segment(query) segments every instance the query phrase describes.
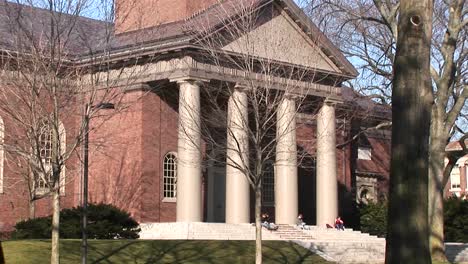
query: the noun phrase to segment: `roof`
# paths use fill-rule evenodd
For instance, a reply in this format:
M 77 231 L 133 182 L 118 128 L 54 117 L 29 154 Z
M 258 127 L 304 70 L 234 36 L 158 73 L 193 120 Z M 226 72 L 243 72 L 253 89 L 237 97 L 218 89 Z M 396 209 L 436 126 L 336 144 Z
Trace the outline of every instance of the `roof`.
M 463 149 L 461 144 L 460 141 L 453 141 L 448 143 L 445 149 L 445 151 L 462 151 Z M 465 139 L 465 144 L 468 148 L 468 139 Z
M 62 34 L 67 34 L 66 43 L 62 43 L 69 54 L 81 54 L 87 52 L 95 47 L 100 46 L 105 40 L 106 32 L 113 31 L 113 24 L 84 17 L 54 12 L 44 9 L 4 1 L 0 1 L 0 49 L 15 51 L 28 48 L 26 44 L 28 40 L 32 40 L 36 43 L 44 43 L 51 38 L 50 34 L 51 20 L 56 21 Z
M 392 109 L 390 105 L 380 104 L 374 101 L 369 97 L 362 94 L 349 87 L 342 87 L 341 90 L 343 99 L 347 106 L 356 107 L 359 111 L 359 113 L 364 113 L 364 115 L 369 115 L 387 120 L 391 120 L 392 114 Z
M 219 9 L 229 15 L 234 16 L 238 15 L 238 8 L 234 7 L 239 4 L 254 4 L 258 7 L 275 3 L 282 7 L 308 35 L 313 36 L 319 47 L 336 65 L 340 66 L 345 74 L 351 78 L 357 76 L 357 71 L 338 49 L 324 35 L 292 0 L 224 0 L 197 13 L 186 19 L 153 27 L 114 35 L 114 24 L 78 16 L 54 12 L 44 9 L 6 2 L 0 3 L 0 49 L 18 51 L 20 42 L 16 42 L 19 32 L 25 32 L 27 36 L 32 36 L 35 41 L 46 39 L 50 39 L 49 32 L 51 17 L 58 21 L 63 34 L 67 34 L 67 40 L 65 46 L 70 59 L 79 60 L 88 56 L 98 54 L 103 52 L 116 53 L 125 51 L 130 52 L 146 47 L 158 46 L 158 44 L 171 42 L 181 44 L 186 44 L 194 40 L 188 29 L 194 25 L 200 24 L 205 27 L 210 27 L 214 28 L 221 23 L 223 18 L 219 16 Z

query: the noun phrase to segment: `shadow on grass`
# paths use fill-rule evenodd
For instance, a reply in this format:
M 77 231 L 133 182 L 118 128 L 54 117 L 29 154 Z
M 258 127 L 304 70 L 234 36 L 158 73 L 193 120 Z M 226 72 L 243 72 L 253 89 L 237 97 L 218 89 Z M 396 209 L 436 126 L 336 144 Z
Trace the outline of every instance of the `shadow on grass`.
M 253 263 L 255 258 L 255 245 L 253 241 L 160 241 L 95 241 L 90 247 L 90 257 L 89 262 L 94 264 L 103 263 L 204 263 L 210 264 L 223 263 Z M 283 242 L 268 241 L 263 244 L 264 249 L 263 254 L 265 263 L 326 263 L 325 261 L 311 252 L 293 243 Z
M 123 263 L 147 264 L 156 263 L 204 263 L 208 264 L 229 263 L 255 263 L 255 241 L 225 241 L 175 240 L 89 240 L 88 263 L 98 264 Z M 263 255 L 264 263 L 330 263 L 311 252 L 294 243 L 279 241 L 263 241 Z M 7 242 L 9 246 L 5 252 L 6 256 L 11 255 L 8 264 L 30 264 L 50 263 L 50 240 L 26 240 Z M 61 240 L 61 264 L 81 263 L 81 240 Z

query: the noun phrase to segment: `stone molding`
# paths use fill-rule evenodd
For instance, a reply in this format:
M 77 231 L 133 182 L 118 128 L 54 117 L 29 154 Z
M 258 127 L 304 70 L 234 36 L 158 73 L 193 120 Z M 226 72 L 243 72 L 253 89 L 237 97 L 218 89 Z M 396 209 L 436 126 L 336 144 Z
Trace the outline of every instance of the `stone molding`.
M 196 61 L 191 57 L 187 56 L 185 57 L 155 62 L 145 65 L 137 65 L 124 69 L 123 73 L 119 70 L 114 73 L 111 71 L 109 74 L 111 79 L 115 79 L 116 86 L 123 86 L 130 81 L 137 83 L 146 83 L 159 80 L 168 79 L 172 82 L 176 82 L 182 80 L 200 80 L 205 82 L 209 80 L 216 80 L 234 83 L 238 86 L 248 87 L 251 85 L 262 87 L 266 85 L 270 88 L 284 91 L 285 90 L 292 94 L 303 95 L 312 95 L 327 98 L 329 102 L 342 102 L 341 87 L 325 85 L 297 80 L 293 80 L 259 73 L 247 72 L 242 70 L 213 65 Z M 250 85 L 245 85 L 247 79 Z

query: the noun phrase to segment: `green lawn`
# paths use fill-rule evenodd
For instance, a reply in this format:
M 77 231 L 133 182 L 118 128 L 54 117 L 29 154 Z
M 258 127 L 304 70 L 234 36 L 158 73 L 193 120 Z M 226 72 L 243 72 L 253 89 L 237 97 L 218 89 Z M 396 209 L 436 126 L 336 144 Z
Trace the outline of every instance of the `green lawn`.
M 133 240 L 89 240 L 89 254 L 88 263 L 203 263 L 211 264 L 218 263 L 254 263 L 254 241 L 171 241 L 157 240 L 153 241 Z M 2 242 L 7 264 L 32 264 L 49 263 L 50 253 L 50 240 L 25 240 L 21 241 L 6 241 Z M 329 263 L 305 249 L 293 243 L 276 241 L 263 241 L 264 263 Z M 61 240 L 61 264 L 80 263 L 80 240 Z

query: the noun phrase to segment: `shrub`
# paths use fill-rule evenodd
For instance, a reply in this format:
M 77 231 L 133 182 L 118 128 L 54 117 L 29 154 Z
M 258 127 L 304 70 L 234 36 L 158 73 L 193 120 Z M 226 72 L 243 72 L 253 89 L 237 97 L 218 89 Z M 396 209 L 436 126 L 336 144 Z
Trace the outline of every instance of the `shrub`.
M 121 238 L 128 239 L 134 239 L 139 237 L 138 233 L 140 230 L 136 221 L 127 213 L 111 205 L 103 204 L 90 204 L 88 207 L 88 221 L 87 230 L 88 238 L 95 239 L 117 239 Z M 18 239 L 45 239 L 51 237 L 51 216 L 19 221 L 15 226 L 15 230 L 13 233 L 13 238 Z M 60 222 L 60 237 L 67 239 L 77 239 L 81 238 L 81 219 L 82 207 L 77 207 L 70 209 L 65 209 L 61 211 Z
M 51 217 L 50 216 L 46 217 L 43 217 L 25 220 L 18 222 L 15 226 L 15 230 L 12 235 L 12 238 L 17 239 L 38 239 L 51 238 Z
M 448 198 L 444 203 L 444 233 L 445 241 L 456 242 L 461 242 L 468 243 L 468 201 L 460 199 L 456 197 Z
M 382 237 L 386 237 L 387 219 L 387 202 L 382 202 L 380 203 L 370 203 L 367 205 L 362 205 L 359 209 L 360 217 L 360 221 L 361 231 Z

